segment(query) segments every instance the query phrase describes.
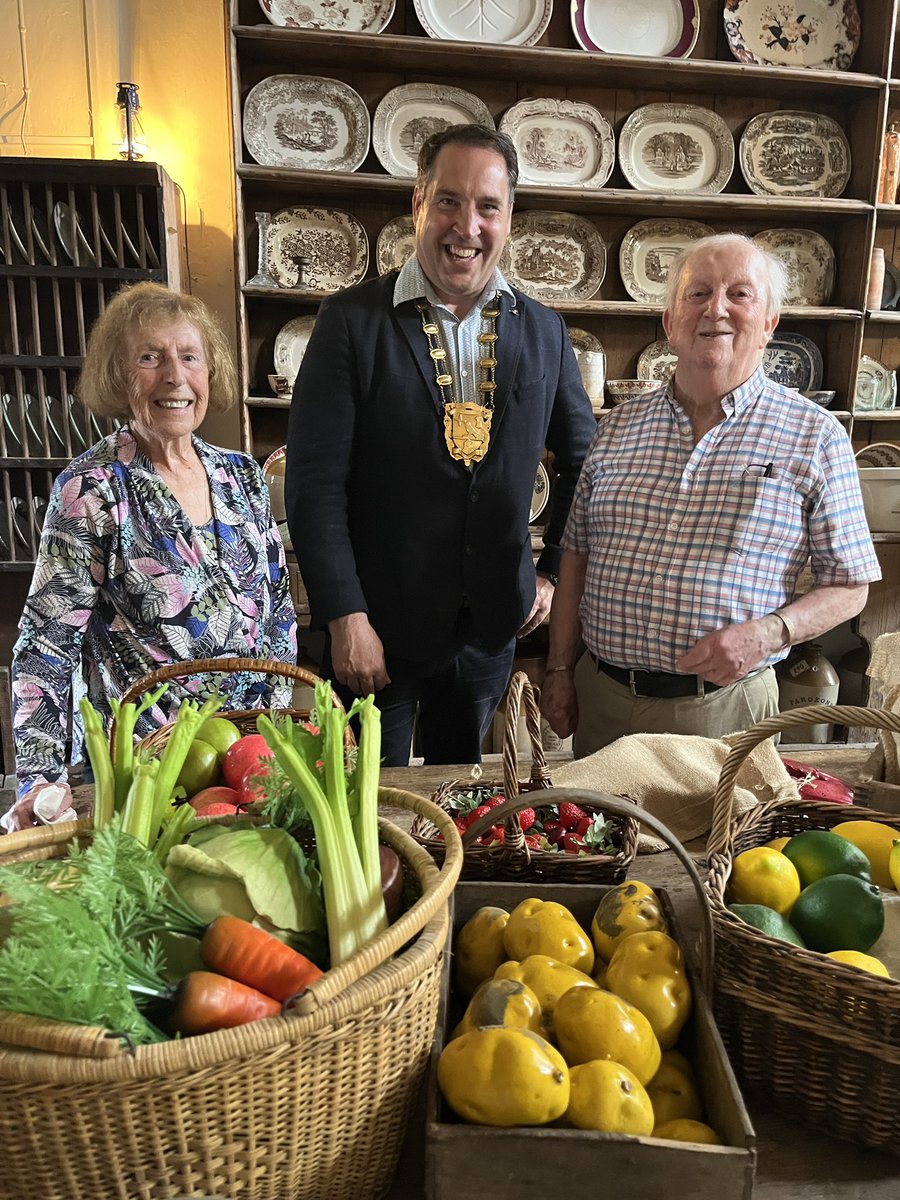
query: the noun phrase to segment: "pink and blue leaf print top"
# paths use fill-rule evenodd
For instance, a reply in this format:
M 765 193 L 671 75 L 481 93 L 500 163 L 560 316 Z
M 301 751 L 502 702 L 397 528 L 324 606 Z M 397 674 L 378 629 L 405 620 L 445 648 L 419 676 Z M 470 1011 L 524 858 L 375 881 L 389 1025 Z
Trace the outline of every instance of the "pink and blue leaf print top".
M 161 665 L 198 658 L 247 657 L 296 662 L 296 624 L 281 539 L 273 520 L 268 493 L 259 466 L 246 454 L 218 449 L 195 436 L 192 441 L 209 478 L 213 517 L 204 527 L 194 526 L 125 425 L 72 462 L 56 479 L 48 505 L 38 558 L 13 655 L 13 719 L 20 796 L 37 781 L 64 781 L 66 736 L 72 714 L 72 762 L 79 762 L 83 740 L 78 705 L 85 694 L 108 723 L 111 697 L 121 696 L 133 682 Z M 142 736 L 168 721 L 187 692 L 203 699 L 219 686 L 229 710 L 290 703 L 290 682 L 251 672 L 194 676 L 172 683 L 158 705 L 140 718 L 137 731 Z

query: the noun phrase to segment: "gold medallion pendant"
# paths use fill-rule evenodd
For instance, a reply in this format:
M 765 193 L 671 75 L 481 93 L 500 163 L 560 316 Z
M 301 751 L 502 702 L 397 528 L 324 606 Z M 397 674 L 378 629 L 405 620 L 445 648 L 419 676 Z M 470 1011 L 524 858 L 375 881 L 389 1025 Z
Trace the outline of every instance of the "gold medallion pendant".
M 469 467 L 473 461 L 478 462 L 485 456 L 489 445 L 492 409 L 470 402 L 452 402 L 444 405 L 444 419 L 445 439 L 451 457 L 455 460 L 462 460 L 465 466 Z

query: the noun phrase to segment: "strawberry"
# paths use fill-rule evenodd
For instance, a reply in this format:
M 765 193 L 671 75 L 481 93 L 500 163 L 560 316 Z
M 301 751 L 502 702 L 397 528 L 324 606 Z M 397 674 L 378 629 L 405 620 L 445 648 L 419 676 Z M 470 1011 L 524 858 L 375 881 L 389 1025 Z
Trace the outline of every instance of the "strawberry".
M 582 819 L 587 815 L 583 809 L 573 803 L 567 802 L 559 805 L 559 821 L 562 826 L 567 829 L 574 829 Z
M 559 821 L 551 819 L 550 820 L 544 821 L 542 826 L 545 836 L 549 837 L 550 834 L 555 830 L 560 827 Z
M 479 806 L 467 814 L 462 819 L 466 821 L 466 829 L 483 816 L 490 813 L 491 809 L 485 804 Z
M 505 796 L 501 795 L 492 797 L 485 801 L 485 805 L 490 809 L 495 808 L 504 803 L 506 800 Z
M 479 840 L 480 843 L 488 846 L 497 843 L 503 844 L 505 836 L 505 831 L 503 826 L 495 825 L 484 835 Z
M 527 834 L 524 839 L 526 844 L 532 849 L 537 850 L 543 849 L 542 842 L 543 840 L 540 835 L 534 834 Z
M 579 837 L 583 838 L 592 825 L 592 817 L 586 816 L 577 823 L 574 831 Z
M 568 854 L 579 854 L 587 849 L 582 838 L 572 833 L 568 833 L 564 836 L 563 843 L 564 851 Z
M 465 819 L 461 817 L 457 817 L 452 821 L 460 834 L 464 833 L 467 828 L 467 823 Z
M 535 812 L 533 808 L 527 808 L 519 811 L 518 818 L 523 832 L 531 828 L 535 823 Z

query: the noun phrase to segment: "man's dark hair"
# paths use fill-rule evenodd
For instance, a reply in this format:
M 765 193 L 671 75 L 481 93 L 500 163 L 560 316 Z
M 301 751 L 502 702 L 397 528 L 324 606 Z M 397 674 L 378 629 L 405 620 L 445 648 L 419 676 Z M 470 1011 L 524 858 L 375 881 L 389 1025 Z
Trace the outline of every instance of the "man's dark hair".
M 502 157 L 507 169 L 510 203 L 513 199 L 518 179 L 518 161 L 515 146 L 507 134 L 476 124 L 460 124 L 451 126 L 430 136 L 422 145 L 418 155 L 416 185 L 422 194 L 433 177 L 435 161 L 440 150 L 449 143 L 490 150 Z

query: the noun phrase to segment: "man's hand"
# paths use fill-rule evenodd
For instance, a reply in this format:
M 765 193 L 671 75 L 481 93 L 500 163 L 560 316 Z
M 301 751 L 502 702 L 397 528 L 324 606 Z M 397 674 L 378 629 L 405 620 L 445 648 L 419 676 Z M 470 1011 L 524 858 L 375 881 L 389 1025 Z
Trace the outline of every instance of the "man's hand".
M 573 673 L 569 671 L 555 671 L 546 675 L 541 689 L 540 711 L 547 720 L 554 733 L 563 740 L 575 732 L 578 722 L 578 702 Z
M 552 582 L 546 577 L 540 575 L 536 577 L 536 595 L 534 603 L 526 621 L 518 631 L 516 637 L 521 639 L 528 635 L 542 623 L 549 614 L 551 609 L 555 588 Z
M 33 786 L 21 799 L 17 800 L 4 816 L 0 817 L 0 825 L 10 833 L 31 828 L 44 823 L 53 823 L 73 819 L 75 815 L 72 805 L 72 794 L 68 783 L 61 782 L 52 784 L 41 780 Z M 42 793 L 46 793 L 38 806 L 40 818 L 35 814 L 35 803 L 40 800 Z
M 329 622 L 332 663 L 337 681 L 347 687 L 357 695 L 364 696 L 379 691 L 391 681 L 386 669 L 383 644 L 364 613 L 356 612 Z
M 778 648 L 781 626 L 777 618 L 768 615 L 765 617 L 724 627 L 699 639 L 691 649 L 676 662 L 677 671 L 687 674 L 695 674 L 720 686 L 727 686 L 741 679 L 758 666 Z

